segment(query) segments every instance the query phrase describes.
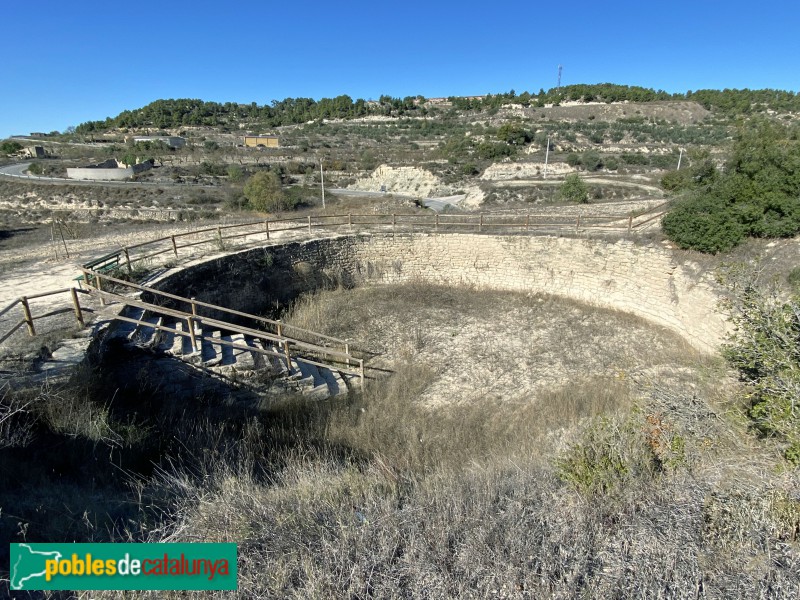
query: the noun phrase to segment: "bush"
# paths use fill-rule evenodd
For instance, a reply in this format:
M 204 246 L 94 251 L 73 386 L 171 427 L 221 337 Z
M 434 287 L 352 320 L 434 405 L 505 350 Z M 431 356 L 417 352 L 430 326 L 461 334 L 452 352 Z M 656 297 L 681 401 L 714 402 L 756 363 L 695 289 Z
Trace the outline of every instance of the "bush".
M 725 252 L 738 245 L 748 232 L 726 202 L 710 194 L 703 194 L 686 199 L 675 206 L 662 220 L 662 227 L 666 235 L 684 249 L 692 249 L 708 253 Z
M 476 148 L 476 152 L 479 158 L 486 160 L 493 160 L 512 156 L 516 154 L 516 147 L 503 143 L 481 142 Z
M 280 176 L 276 172 L 270 171 L 259 171 L 249 178 L 242 189 L 245 196 L 254 210 L 262 212 L 272 212 L 292 209 L 296 207 L 297 203 L 283 193 Z
M 787 302 L 780 301 L 775 290 L 763 291 L 748 283 L 729 300 L 728 306 L 735 329 L 722 353 L 731 365 L 738 370 L 741 379 L 748 387 L 747 397 L 750 401 L 749 415 L 757 429 L 766 436 L 777 438 L 785 444 L 785 458 L 800 466 L 800 412 L 797 406 L 797 395 L 800 388 L 800 353 L 797 348 L 800 341 L 800 295 L 796 295 Z
M 603 161 L 598 152 L 594 151 L 588 151 L 584 152 L 581 158 L 581 162 L 585 168 L 589 171 L 597 171 L 603 167 Z
M 11 140 L 6 140 L 0 144 L 0 153 L 8 155 L 14 154 L 22 150 L 23 146 L 18 142 Z
M 566 177 L 564 182 L 559 189 L 559 197 L 564 200 L 572 202 L 584 203 L 588 203 L 588 187 L 577 174 L 571 174 Z
M 800 143 L 795 134 L 767 122 L 757 121 L 740 130 L 724 172 L 719 174 L 708 156 L 691 167 L 689 174 L 667 174 L 661 183 L 674 189 L 689 187 L 696 190 L 688 199 L 677 206 L 663 221 L 664 231 L 681 246 L 707 252 L 718 252 L 728 250 L 740 242 L 745 236 L 766 237 L 788 237 L 800 233 L 800 181 L 797 177 L 797 166 L 800 162 Z

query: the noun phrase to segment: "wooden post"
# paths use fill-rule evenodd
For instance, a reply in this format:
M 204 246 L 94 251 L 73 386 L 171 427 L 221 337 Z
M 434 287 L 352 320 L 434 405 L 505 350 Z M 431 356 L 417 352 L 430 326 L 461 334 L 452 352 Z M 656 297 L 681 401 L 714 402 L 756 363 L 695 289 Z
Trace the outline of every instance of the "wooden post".
M 484 216 L 484 215 L 482 212 L 480 215 L 479 228 L 479 232 L 481 232 L 483 228 Z
M 218 226 L 217 229 L 218 237 L 219 241 L 220 249 L 223 249 L 223 240 L 220 226 Z
M 77 292 L 74 286 L 71 290 L 71 294 L 76 318 L 81 326 L 85 326 L 81 308 L 79 301 Z
M 193 352 L 197 352 L 198 350 L 197 342 L 194 324 L 194 317 L 187 317 L 187 326 L 189 330 L 190 338 L 191 343 Z
M 95 275 L 94 278 L 96 289 L 100 298 L 101 307 L 106 305 L 102 292 L 101 279 L 99 275 Z
M 124 246 L 123 251 L 125 256 L 127 267 L 129 274 L 132 273 L 132 269 L 128 248 Z
M 348 225 L 350 229 L 351 231 L 352 229 L 352 214 L 350 213 L 348 213 Z
M 191 303 L 191 307 L 193 316 L 196 317 L 197 315 L 197 306 L 195 302 L 195 297 L 190 298 Z
M 392 223 L 393 231 L 395 230 L 396 224 L 396 214 L 393 213 L 392 216 Z
M 365 382 L 364 361 L 363 359 L 359 359 L 359 370 L 360 382 L 362 391 L 364 390 Z
M 282 325 L 279 319 L 276 324 L 276 328 L 277 336 L 282 337 Z
M 266 237 L 268 241 L 270 238 L 269 224 L 269 220 L 267 218 L 265 221 L 265 225 Z
M 283 343 L 285 354 L 287 367 L 287 371 L 291 373 L 291 360 L 289 346 L 289 341 L 285 339 Z
M 23 310 L 24 315 L 24 319 L 26 323 L 29 334 L 32 337 L 36 335 L 34 324 L 29 305 L 27 298 L 23 296 L 20 300 Z
M 308 230 L 310 234 L 312 230 L 312 224 L 311 217 L 310 215 L 307 217 L 308 221 Z
M 632 231 L 632 224 L 633 216 L 629 216 L 628 225 L 628 234 L 630 235 Z
M 171 235 L 171 240 L 174 254 L 177 259 L 178 255 L 178 250 L 174 234 L 172 237 Z
M 580 214 L 579 214 L 576 221 L 576 233 L 578 232 L 580 225 L 581 218 Z
M 345 352 L 347 356 L 346 359 L 346 364 L 349 368 L 350 364 L 350 361 L 349 344 L 347 341 L 345 344 Z
M 526 231 L 529 231 L 529 219 L 530 215 L 528 214 L 526 214 L 525 227 Z
M 439 226 L 439 213 L 436 213 L 435 216 L 435 231 L 438 232 Z

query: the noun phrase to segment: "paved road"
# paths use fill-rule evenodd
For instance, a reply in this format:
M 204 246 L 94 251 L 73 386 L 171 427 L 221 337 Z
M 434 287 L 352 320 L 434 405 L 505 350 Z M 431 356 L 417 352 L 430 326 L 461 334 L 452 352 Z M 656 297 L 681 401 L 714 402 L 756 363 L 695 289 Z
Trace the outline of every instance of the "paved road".
M 438 198 L 420 198 L 413 196 L 394 193 L 365 191 L 360 190 L 340 189 L 333 188 L 328 191 L 340 196 L 371 198 L 380 198 L 390 196 L 395 198 L 418 201 L 424 206 L 438 212 L 442 211 L 449 207 L 459 209 L 458 203 L 464 199 L 464 195 L 451 196 Z
M 124 181 L 100 181 L 82 180 L 42 176 L 25 173 L 32 162 L 24 162 L 0 166 L 0 177 L 10 178 L 30 183 L 56 185 L 98 186 L 103 187 L 111 186 L 116 187 L 156 187 L 160 188 L 171 187 L 186 187 L 215 189 L 219 186 L 188 183 L 162 182 Z

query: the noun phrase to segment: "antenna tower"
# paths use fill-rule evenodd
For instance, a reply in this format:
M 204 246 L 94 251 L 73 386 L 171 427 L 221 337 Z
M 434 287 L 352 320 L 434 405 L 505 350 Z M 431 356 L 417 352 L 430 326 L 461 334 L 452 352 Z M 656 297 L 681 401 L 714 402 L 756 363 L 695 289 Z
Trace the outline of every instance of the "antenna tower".
M 562 69 L 562 65 L 558 65 L 558 74 L 557 91 L 561 92 L 560 91 L 561 83 Z

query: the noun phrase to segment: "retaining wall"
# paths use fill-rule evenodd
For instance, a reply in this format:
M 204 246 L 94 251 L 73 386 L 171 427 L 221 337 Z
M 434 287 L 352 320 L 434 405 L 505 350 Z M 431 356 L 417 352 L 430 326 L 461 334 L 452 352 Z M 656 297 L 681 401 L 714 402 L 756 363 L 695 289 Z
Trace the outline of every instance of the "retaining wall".
M 538 236 L 506 236 L 475 234 L 361 234 L 262 247 L 206 261 L 164 278 L 156 287 L 176 293 L 250 312 L 287 303 L 301 293 L 329 285 L 421 281 L 447 285 L 469 285 L 481 288 L 552 294 L 634 314 L 679 333 L 697 349 L 714 352 L 726 332 L 726 322 L 717 309 L 719 294 L 713 281 L 692 263 L 678 262 L 670 250 L 661 246 L 639 246 L 627 240 L 618 242 Z

